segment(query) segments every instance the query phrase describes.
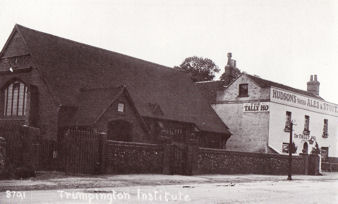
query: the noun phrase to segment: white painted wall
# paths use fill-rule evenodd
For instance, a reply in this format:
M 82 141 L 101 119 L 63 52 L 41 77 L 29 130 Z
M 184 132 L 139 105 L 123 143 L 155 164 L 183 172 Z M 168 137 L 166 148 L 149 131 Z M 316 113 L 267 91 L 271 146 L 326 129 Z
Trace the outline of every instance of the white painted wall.
M 310 116 L 310 123 L 309 127 L 310 131 L 310 136 L 315 136 L 319 147 L 329 147 L 329 157 L 338 157 L 338 117 L 326 114 L 311 111 L 300 108 L 273 102 L 270 102 L 270 108 L 269 131 L 269 139 L 268 143 L 271 148 L 282 154 L 282 146 L 283 142 L 288 143 L 289 141 L 289 132 L 284 132 L 285 123 L 286 119 L 286 111 L 292 112 L 292 119 L 295 123 L 293 135 L 293 140 L 298 147 L 297 154 L 302 152 L 303 147 L 304 139 L 295 138 L 295 134 L 302 134 L 304 129 L 305 115 Z M 323 133 L 324 119 L 328 119 L 328 138 L 323 138 L 322 135 Z M 315 143 L 312 145 L 309 144 L 309 153 L 311 152 L 312 146 L 313 148 Z
M 269 112 L 243 112 L 243 103 L 233 103 L 231 104 L 217 104 L 212 106 L 216 112 L 222 120 L 229 128 L 232 135 L 227 142 L 226 147 L 227 150 L 247 152 L 255 152 L 268 153 L 268 148 L 269 116 Z

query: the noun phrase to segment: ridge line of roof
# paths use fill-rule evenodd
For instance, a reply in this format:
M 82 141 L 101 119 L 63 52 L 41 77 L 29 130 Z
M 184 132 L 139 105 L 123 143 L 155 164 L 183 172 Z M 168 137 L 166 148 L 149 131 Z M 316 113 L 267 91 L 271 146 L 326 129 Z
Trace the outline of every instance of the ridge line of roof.
M 199 81 L 194 83 L 207 83 L 216 82 L 220 82 L 223 80 L 211 80 L 207 81 Z
M 307 94 L 302 94 L 307 92 L 308 96 L 312 97 L 326 101 L 326 100 L 319 96 L 312 94 L 312 93 L 305 90 L 304 90 L 297 88 L 292 87 L 287 85 L 269 80 L 259 77 L 251 75 L 246 73 L 247 76 L 248 74 L 248 76 L 256 79 L 265 81 L 269 83 L 272 83 L 265 86 L 270 87 L 283 88 L 281 87 L 277 87 L 279 86 L 283 86 L 290 89 L 294 89 L 292 90 L 288 90 L 290 91 L 299 92 L 303 92 L 304 93 L 300 93 L 298 94 L 305 95 Z
M 40 33 L 46 35 L 56 38 L 57 38 L 77 44 L 81 46 L 84 46 L 100 50 L 105 52 L 109 52 L 113 54 L 120 55 L 124 57 L 129 58 L 140 61 L 144 63 L 148 63 L 158 67 L 168 69 L 176 72 L 180 72 L 179 71 L 174 69 L 171 67 L 163 65 L 145 60 L 138 58 L 130 56 L 129 55 L 117 52 L 103 48 L 98 47 L 88 44 L 80 42 L 66 38 L 58 36 L 48 33 L 40 31 L 30 28 L 23 26 L 19 24 L 16 24 L 15 27 L 21 27 L 25 29 Z

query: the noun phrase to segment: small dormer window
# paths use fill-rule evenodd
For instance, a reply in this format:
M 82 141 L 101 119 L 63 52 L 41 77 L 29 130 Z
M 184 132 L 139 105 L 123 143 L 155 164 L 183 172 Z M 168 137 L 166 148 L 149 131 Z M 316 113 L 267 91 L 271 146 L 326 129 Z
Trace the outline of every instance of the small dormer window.
M 124 113 L 125 111 L 125 104 L 123 102 L 119 102 L 117 107 L 117 111 L 121 113 Z
M 239 97 L 248 97 L 248 84 L 240 84 L 239 87 Z

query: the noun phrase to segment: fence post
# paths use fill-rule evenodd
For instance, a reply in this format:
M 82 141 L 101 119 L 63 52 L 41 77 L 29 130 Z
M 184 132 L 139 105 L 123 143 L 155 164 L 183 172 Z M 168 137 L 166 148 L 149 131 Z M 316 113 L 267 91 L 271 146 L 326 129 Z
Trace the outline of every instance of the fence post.
M 29 131 L 28 126 L 21 126 L 20 128 L 20 132 L 22 140 L 22 160 L 23 166 L 30 167 L 32 167 L 32 159 L 33 161 L 32 154 L 32 139 L 30 133 L 29 135 Z
M 6 166 L 7 168 L 6 150 L 6 141 L 4 137 L 0 137 L 0 177 L 5 171 Z

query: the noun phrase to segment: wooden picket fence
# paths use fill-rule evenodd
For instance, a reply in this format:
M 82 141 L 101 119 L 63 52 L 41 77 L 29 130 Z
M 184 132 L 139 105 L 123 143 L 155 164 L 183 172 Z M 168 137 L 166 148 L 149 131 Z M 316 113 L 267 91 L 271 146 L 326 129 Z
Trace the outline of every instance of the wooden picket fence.
M 62 154 L 64 166 L 64 171 L 67 173 L 76 174 L 80 173 L 89 174 L 99 173 L 102 162 L 102 138 L 100 134 L 92 130 L 86 130 L 70 129 L 65 132 L 64 138 L 61 145 L 63 149 Z

